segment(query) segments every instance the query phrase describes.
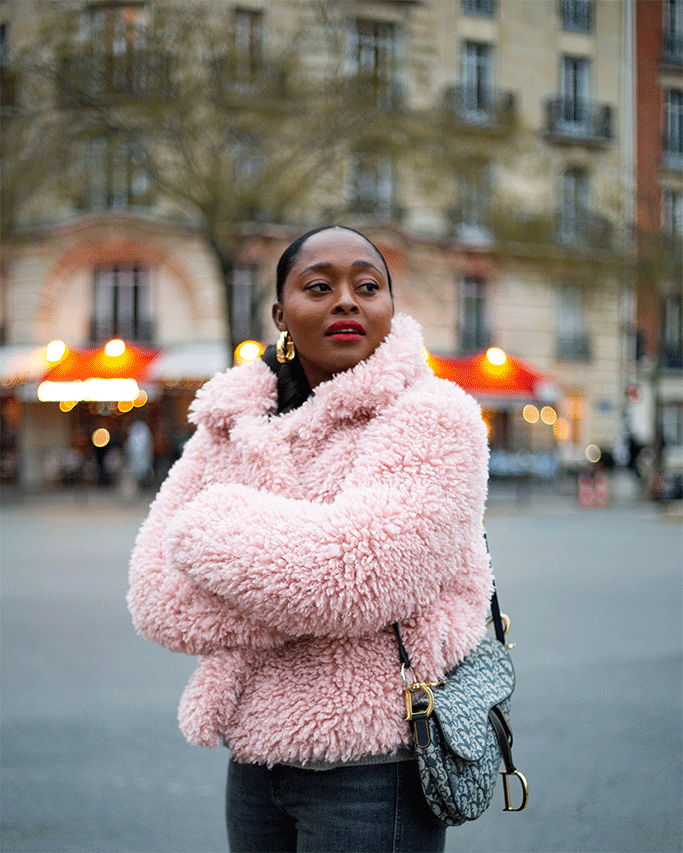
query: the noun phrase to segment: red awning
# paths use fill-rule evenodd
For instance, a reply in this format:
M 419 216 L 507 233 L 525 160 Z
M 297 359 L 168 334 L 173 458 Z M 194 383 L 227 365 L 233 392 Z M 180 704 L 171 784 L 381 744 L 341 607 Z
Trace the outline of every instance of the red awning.
M 88 350 L 72 350 L 59 362 L 46 371 L 43 379 L 52 382 L 64 382 L 85 381 L 92 378 L 105 379 L 133 379 L 139 382 L 145 382 L 149 377 L 149 369 L 152 363 L 159 355 L 159 349 L 145 349 L 127 342 L 122 355 L 108 356 L 103 348 Z
M 503 402 L 526 402 L 536 400 L 547 402 L 557 399 L 560 390 L 551 378 L 518 359 L 508 355 L 502 365 L 497 365 L 490 362 L 485 352 L 467 357 L 452 359 L 430 355 L 427 360 L 436 375 L 456 383 L 480 401 Z

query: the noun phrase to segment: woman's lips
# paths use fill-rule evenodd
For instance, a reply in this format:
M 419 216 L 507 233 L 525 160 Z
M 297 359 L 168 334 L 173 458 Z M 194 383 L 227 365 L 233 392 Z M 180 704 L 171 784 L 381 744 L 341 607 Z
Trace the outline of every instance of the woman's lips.
M 365 330 L 363 326 L 356 321 L 345 320 L 347 321 L 338 321 L 332 324 L 326 331 L 325 335 L 328 337 L 338 341 L 356 341 L 361 339 L 365 334 Z

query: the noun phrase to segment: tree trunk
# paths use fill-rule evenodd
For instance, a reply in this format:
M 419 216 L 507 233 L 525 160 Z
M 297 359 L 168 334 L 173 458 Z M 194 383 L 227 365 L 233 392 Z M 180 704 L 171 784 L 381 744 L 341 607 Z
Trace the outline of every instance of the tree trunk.
M 215 254 L 223 283 L 224 309 L 225 328 L 224 337 L 227 353 L 227 364 L 230 368 L 234 363 L 234 353 L 235 345 L 233 323 L 233 287 L 234 263 L 232 254 L 225 249 L 217 238 L 210 237 L 210 244 Z

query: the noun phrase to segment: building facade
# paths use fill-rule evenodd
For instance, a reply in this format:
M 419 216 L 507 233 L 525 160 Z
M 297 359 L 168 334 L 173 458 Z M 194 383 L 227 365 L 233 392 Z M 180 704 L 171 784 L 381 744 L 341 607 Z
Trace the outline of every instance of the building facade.
M 67 3 L 76 23 L 60 43 L 56 84 L 39 90 L 89 131 L 69 156 L 69 176 L 77 163 L 78 182 L 46 180 L 35 193 L 21 195 L 5 233 L 2 262 L 4 474 L 31 486 L 60 475 L 54 452 L 84 451 L 91 432 L 103 424 L 126 430 L 133 413 L 111 401 L 83 401 L 66 410 L 36 397 L 46 344 L 58 338 L 70 348 L 97 348 L 113 337 L 159 353 L 142 380 L 148 403 L 137 411 L 153 429 L 158 457 L 170 458 L 185 434 L 184 413 L 196 386 L 230 361 L 230 349 L 242 339 L 274 340 L 270 311 L 276 258 L 291 239 L 322 222 L 340 222 L 364 230 L 384 251 L 396 284 L 397 306 L 422 322 L 428 350 L 451 359 L 497 347 L 549 377 L 544 391 L 525 399 L 480 395 L 490 429 L 494 473 L 535 471 L 547 477 L 560 467 L 577 468 L 598 451 L 607 458 L 624 448 L 633 418 L 627 391 L 639 383 L 633 339 L 644 312 L 635 273 L 636 176 L 641 185 L 645 149 L 636 146 L 634 108 L 648 101 L 636 95 L 638 16 L 656 3 L 606 0 L 436 0 L 429 2 L 310 2 L 289 0 L 235 4 L 205 0 L 197 6 L 211 18 L 212 46 L 190 64 L 205 67 L 216 104 L 229 115 L 232 165 L 221 200 L 236 201 L 214 221 L 208 204 L 191 205 L 191 194 L 165 190 L 143 156 L 145 124 L 119 120 L 141 98 L 161 99 L 165 86 L 179 85 L 179 42 L 171 58 L 149 48 L 155 31 L 178 2 Z M 26 0 L 3 0 L 2 9 L 4 122 L 27 121 L 27 76 L 16 57 L 41 38 L 49 7 Z M 664 205 L 677 210 L 681 170 L 669 157 Z M 299 156 L 282 168 L 272 159 L 304 142 Z M 666 96 L 675 148 L 676 86 Z M 262 147 L 265 126 L 280 134 L 277 147 Z M 230 305 L 230 348 L 225 343 L 226 303 Z M 681 6 L 670 0 L 664 5 L 675 21 Z M 297 164 L 313 163 L 302 180 Z M 231 257 L 213 251 L 222 240 Z
M 683 273 L 682 262 L 683 230 L 683 4 L 677 0 L 657 0 L 651 3 L 638 2 L 635 7 L 636 159 L 635 220 L 639 261 L 636 282 L 637 304 L 637 360 L 629 417 L 635 439 L 651 451 L 648 462 L 656 471 L 670 474 L 683 472 Z

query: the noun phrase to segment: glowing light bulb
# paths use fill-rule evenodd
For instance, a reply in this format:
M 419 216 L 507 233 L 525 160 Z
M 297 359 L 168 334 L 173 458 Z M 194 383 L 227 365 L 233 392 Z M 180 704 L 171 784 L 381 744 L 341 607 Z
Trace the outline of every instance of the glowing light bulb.
M 114 339 L 109 341 L 105 347 L 105 354 L 109 357 L 117 357 L 123 354 L 126 347 L 124 341 L 118 339 Z
M 487 350 L 486 355 L 487 360 L 492 364 L 497 366 L 501 366 L 506 363 L 507 357 L 504 351 L 496 347 L 492 347 Z
M 99 428 L 94 431 L 91 439 L 94 446 L 100 448 L 105 447 L 109 443 L 110 439 L 110 433 L 104 428 Z
M 264 351 L 264 347 L 258 342 L 252 340 L 248 340 L 239 344 L 235 351 L 235 360 L 241 363 L 245 363 L 253 361 L 259 358 Z
M 557 414 L 554 408 L 550 406 L 544 406 L 541 411 L 540 415 L 541 419 L 544 423 L 548 425 L 552 425 L 556 422 L 557 418 Z
M 601 452 L 599 447 L 594 444 L 590 444 L 585 451 L 585 455 L 589 462 L 596 463 L 600 460 L 601 456 Z
M 45 357 L 48 362 L 53 363 L 60 362 L 67 352 L 66 344 L 60 340 L 55 340 L 47 345 L 46 350 Z
M 539 412 L 536 406 L 529 404 L 524 407 L 523 412 L 523 416 L 524 420 L 531 424 L 537 423 L 539 419 Z

